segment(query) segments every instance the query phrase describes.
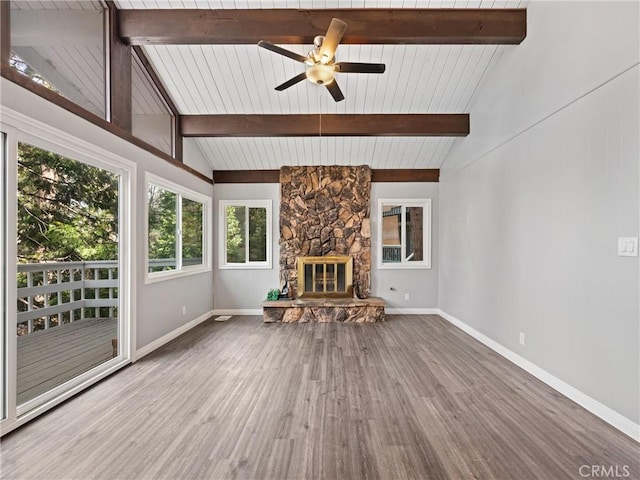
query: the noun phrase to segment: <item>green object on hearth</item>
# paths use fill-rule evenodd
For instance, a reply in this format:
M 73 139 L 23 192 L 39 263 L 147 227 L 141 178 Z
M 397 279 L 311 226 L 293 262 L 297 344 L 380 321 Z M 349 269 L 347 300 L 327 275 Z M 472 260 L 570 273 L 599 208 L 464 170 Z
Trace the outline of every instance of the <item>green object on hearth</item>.
M 279 298 L 280 293 L 279 289 L 273 289 L 269 291 L 267 295 L 267 300 L 271 301 L 278 300 Z

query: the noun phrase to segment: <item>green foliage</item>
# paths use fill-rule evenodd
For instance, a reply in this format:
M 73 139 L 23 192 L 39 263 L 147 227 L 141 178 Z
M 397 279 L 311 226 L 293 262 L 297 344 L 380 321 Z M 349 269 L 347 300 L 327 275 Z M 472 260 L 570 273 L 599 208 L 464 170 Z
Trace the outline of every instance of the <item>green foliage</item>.
M 238 263 L 266 261 L 267 257 L 266 244 L 267 227 L 266 223 L 267 217 L 265 208 L 260 207 L 256 208 L 252 207 L 248 208 L 244 206 L 227 206 L 226 210 L 227 238 L 227 262 L 232 263 Z M 248 237 L 249 245 L 248 251 L 249 259 L 245 258 L 247 254 L 245 240 L 248 225 Z
M 118 176 L 111 173 L 24 143 L 18 144 L 18 257 L 20 262 L 31 263 L 51 261 L 112 260 L 118 257 Z
M 250 261 L 266 261 L 267 256 L 266 247 L 266 208 L 249 208 L 249 257 Z
M 183 265 L 201 264 L 203 257 L 203 204 L 198 202 L 183 198 L 182 201 L 182 251 Z
M 176 268 L 177 222 L 177 211 L 178 201 L 181 201 L 182 211 L 182 246 L 181 253 L 183 266 L 196 265 L 202 264 L 204 247 L 203 242 L 204 207 L 202 203 L 184 198 L 175 193 L 152 184 L 148 188 L 148 221 L 149 229 L 148 248 L 150 260 L 172 260 L 172 262 L 161 262 L 163 265 L 150 265 L 150 271 L 172 270 Z
M 267 294 L 267 300 L 271 301 L 278 300 L 279 298 L 280 293 L 279 289 L 271 289 Z
M 148 190 L 148 227 L 149 231 L 148 244 L 148 251 L 149 259 L 175 259 L 176 255 L 176 242 L 177 194 L 176 194 L 149 183 Z M 175 262 L 173 267 L 163 266 L 165 267 L 151 268 L 152 271 L 171 269 L 175 269 Z
M 245 215 L 246 209 L 242 206 L 226 206 L 226 224 L 227 258 L 227 262 L 232 263 L 243 263 L 246 261 L 245 246 Z

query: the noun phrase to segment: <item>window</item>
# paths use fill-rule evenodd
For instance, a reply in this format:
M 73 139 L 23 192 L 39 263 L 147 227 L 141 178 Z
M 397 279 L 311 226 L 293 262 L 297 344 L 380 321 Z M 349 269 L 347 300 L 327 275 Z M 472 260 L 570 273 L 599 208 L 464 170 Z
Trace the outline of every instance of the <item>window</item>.
M 271 268 L 271 200 L 263 201 L 220 201 L 220 218 L 222 223 L 220 227 L 220 268 Z
M 36 381 L 27 369 L 17 368 L 17 404 L 26 410 L 43 402 L 37 398 L 119 355 L 118 342 L 122 346 L 119 291 L 121 267 L 120 255 L 121 233 L 122 175 L 20 140 L 17 146 L 17 347 L 18 359 L 29 358 L 34 368 L 43 370 Z M 111 343 L 112 347 L 89 352 L 86 348 L 69 347 L 69 330 L 81 331 L 86 343 L 102 344 Z M 55 358 L 45 352 L 64 350 L 66 354 Z M 39 342 L 36 350 L 31 346 L 37 337 Z
M 177 194 L 150 183 L 148 189 L 148 272 L 155 272 L 173 270 L 177 268 L 176 252 L 177 238 Z
M 210 210 L 210 199 L 196 192 L 186 190 L 182 187 L 149 174 L 147 185 L 148 231 L 147 258 L 147 282 L 171 276 L 188 274 L 210 270 L 210 255 L 207 248 L 210 228 L 209 214 Z
M 426 199 L 410 200 L 379 200 L 379 237 L 380 241 L 379 262 L 379 268 L 431 268 L 430 258 L 431 252 L 431 199 Z
M 132 118 L 132 134 L 169 155 L 174 155 L 173 134 L 174 116 L 162 97 L 137 54 L 133 50 L 132 55 L 132 84 L 131 88 Z
M 14 1 L 10 2 L 11 16 L 11 50 L 9 62 L 12 67 L 35 82 L 62 96 L 102 118 L 106 118 L 106 96 L 105 17 L 105 10 L 100 2 L 88 2 L 84 0 L 70 0 L 63 2 L 34 2 Z

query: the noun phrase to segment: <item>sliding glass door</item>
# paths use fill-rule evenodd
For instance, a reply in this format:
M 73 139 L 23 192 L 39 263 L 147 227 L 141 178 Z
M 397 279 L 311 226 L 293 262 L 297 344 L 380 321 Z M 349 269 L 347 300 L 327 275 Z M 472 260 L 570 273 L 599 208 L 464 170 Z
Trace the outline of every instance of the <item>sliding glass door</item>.
M 120 175 L 24 142 L 18 142 L 17 280 L 17 403 L 20 408 L 97 366 L 118 356 L 119 334 L 118 287 L 119 269 L 119 195 Z
M 130 200 L 135 171 L 133 163 L 46 126 L 36 125 L 21 115 L 8 111 L 3 120 L 16 120 L 6 131 L 3 154 L 3 176 L 7 207 L 4 211 L 3 285 L 2 366 L 2 417 L 0 425 L 3 434 L 128 363 L 132 353 L 129 294 L 131 282 L 131 253 L 133 249 L 130 220 Z

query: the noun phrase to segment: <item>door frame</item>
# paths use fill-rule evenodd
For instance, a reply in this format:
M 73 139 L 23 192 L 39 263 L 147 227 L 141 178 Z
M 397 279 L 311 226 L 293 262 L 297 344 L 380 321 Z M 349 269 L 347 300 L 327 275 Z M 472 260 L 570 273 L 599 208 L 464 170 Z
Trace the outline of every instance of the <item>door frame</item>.
M 131 161 L 13 110 L 0 106 L 0 130 L 6 134 L 6 163 L 4 173 L 5 201 L 4 260 L 6 268 L 3 288 L 4 294 L 4 317 L 5 377 L 5 394 L 4 398 L 6 417 L 0 421 L 0 437 L 130 363 L 135 357 L 135 278 L 134 271 L 136 248 L 135 242 L 136 208 L 135 202 L 136 164 Z M 104 169 L 119 175 L 119 290 L 118 322 L 119 328 L 119 349 L 118 356 L 21 405 L 16 405 L 17 385 L 17 312 L 15 307 L 17 299 L 17 242 L 8 240 L 17 238 L 17 196 L 12 193 L 17 191 L 17 142 L 25 142 L 87 164 Z

